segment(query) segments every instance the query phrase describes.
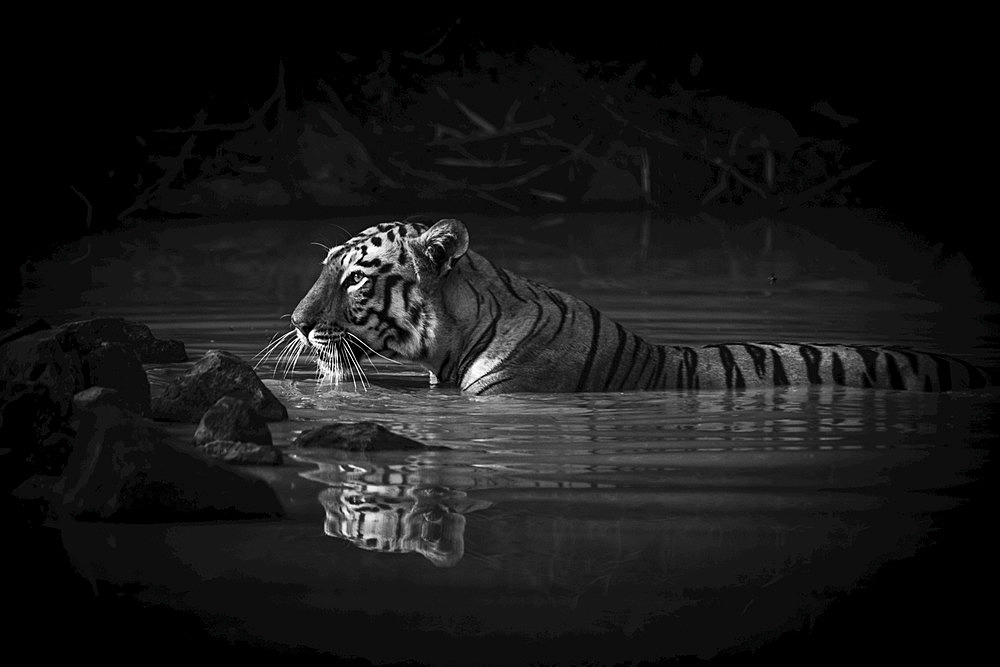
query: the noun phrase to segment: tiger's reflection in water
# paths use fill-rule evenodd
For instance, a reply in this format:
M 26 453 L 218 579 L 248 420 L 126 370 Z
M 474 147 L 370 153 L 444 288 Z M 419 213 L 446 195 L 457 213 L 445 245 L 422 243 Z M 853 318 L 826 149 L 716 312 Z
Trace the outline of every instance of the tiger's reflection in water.
M 316 464 L 319 468 L 302 476 L 331 485 L 320 493 L 318 498 L 326 513 L 324 531 L 328 536 L 345 539 L 361 549 L 390 553 L 418 553 L 438 567 L 451 567 L 458 563 L 464 555 L 465 514 L 489 507 L 493 503 L 468 498 L 465 492 L 438 484 L 415 465 L 387 465 L 370 462 L 336 462 L 305 459 Z

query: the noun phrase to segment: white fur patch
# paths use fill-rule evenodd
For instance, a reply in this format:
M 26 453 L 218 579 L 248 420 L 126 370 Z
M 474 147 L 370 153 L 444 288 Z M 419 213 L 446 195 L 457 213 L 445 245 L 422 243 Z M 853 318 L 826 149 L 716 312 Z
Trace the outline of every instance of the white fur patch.
M 468 378 L 472 379 L 469 383 L 462 386 L 462 390 L 466 390 L 475 382 L 492 370 L 504 360 L 481 356 L 472 364 L 463 379 Z

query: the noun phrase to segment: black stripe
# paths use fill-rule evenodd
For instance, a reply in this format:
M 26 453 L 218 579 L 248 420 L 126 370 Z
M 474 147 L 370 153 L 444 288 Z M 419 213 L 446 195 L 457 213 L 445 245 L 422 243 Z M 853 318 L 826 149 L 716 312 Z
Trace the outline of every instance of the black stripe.
M 736 388 L 741 389 L 747 387 L 741 370 L 737 364 L 733 354 L 728 345 L 717 345 L 719 352 L 720 360 L 723 366 L 725 373 L 725 379 L 727 388 Z
M 951 368 L 951 364 L 945 359 L 935 354 L 928 355 L 934 360 L 937 370 L 939 391 L 948 391 L 952 388 Z
M 910 367 L 914 374 L 919 374 L 919 354 L 910 349 L 897 346 L 887 348 L 893 351 L 903 355 L 909 363 Z
M 887 371 L 889 378 L 891 389 L 906 389 L 905 383 L 901 375 L 900 370 L 891 352 L 885 351 L 884 356 L 886 361 Z
M 593 332 L 591 344 L 578 383 L 576 391 L 579 392 L 583 391 L 589 376 L 591 368 L 598 350 L 598 346 L 600 330 L 600 313 L 588 304 L 589 309 L 592 317 L 593 327 Z
M 835 351 L 832 354 L 832 359 L 831 370 L 833 379 L 836 384 L 842 386 L 846 385 L 845 369 L 839 353 Z
M 500 314 L 498 313 L 491 319 L 490 323 L 483 331 L 472 346 L 468 349 L 464 355 L 459 361 L 457 369 L 457 378 L 463 378 L 469 367 L 474 362 L 481 352 L 488 348 L 494 339 Z
M 556 340 L 562 330 L 567 318 L 567 306 L 550 291 L 545 291 L 546 294 L 552 302 L 556 305 L 560 312 L 559 321 L 558 325 L 549 342 L 550 344 Z
M 451 359 L 451 351 L 448 351 L 445 356 L 438 370 L 437 376 L 439 380 L 443 382 L 448 380 L 446 370 Z
M 877 368 L 878 352 L 869 348 L 854 345 L 854 349 L 862 359 L 865 369 L 862 379 L 862 386 L 868 388 L 877 386 Z
M 514 288 L 509 274 L 505 270 L 494 265 L 493 267 L 498 277 L 512 295 L 518 300 L 527 304 L 528 301 L 519 295 Z
M 411 317 L 413 317 L 411 310 L 410 296 L 412 291 L 416 284 L 417 283 L 406 281 L 403 285 L 402 295 L 404 311 L 411 313 Z M 418 304 L 412 304 L 415 306 Z
M 744 344 L 744 347 L 748 353 L 750 355 L 754 365 L 754 369 L 759 379 L 763 379 L 766 373 L 766 351 L 764 348 L 750 344 Z
M 687 372 L 686 385 L 687 389 L 698 388 L 699 384 L 697 376 L 698 354 L 694 349 L 685 346 L 683 354 L 683 361 Z
M 622 381 L 618 383 L 618 391 L 625 391 L 625 384 L 631 376 L 634 369 L 635 371 L 635 361 L 639 354 L 639 337 L 632 333 L 627 334 L 632 337 L 632 359 L 628 365 L 628 369 L 622 377 Z
M 513 379 L 512 375 L 511 376 L 503 377 L 496 380 L 479 390 L 475 391 L 475 395 L 482 395 L 489 390 L 501 384 L 509 381 Z M 478 382 L 483 379 L 482 377 L 478 379 L 475 381 Z M 471 387 L 476 383 L 474 382 L 468 386 Z
M 645 356 L 639 367 L 639 372 L 634 382 L 630 386 L 630 388 L 638 390 L 644 373 L 648 370 L 652 374 L 652 368 L 650 364 L 650 360 L 653 352 L 652 346 L 649 345 L 642 341 L 642 346 L 645 350 Z M 640 340 L 636 336 L 636 349 L 638 349 Z
M 484 300 L 478 289 L 475 286 L 469 279 L 463 276 L 463 280 L 465 281 L 466 285 L 470 290 L 473 294 L 476 300 L 476 318 L 479 319 L 480 315 L 481 307 Z
M 537 310 L 534 320 L 528 332 L 518 341 L 518 345 L 511 353 L 508 359 L 513 357 L 520 352 L 524 354 L 533 355 L 535 350 L 545 346 L 540 343 L 536 344 L 532 341 L 543 332 L 548 321 L 543 304 L 536 302 L 535 306 Z
M 822 384 L 822 379 L 820 373 L 820 364 L 822 357 L 821 351 L 814 347 L 803 345 L 798 349 L 804 361 L 806 368 L 808 381 L 812 384 Z
M 627 339 L 628 334 L 621 325 L 615 322 L 616 333 L 618 337 L 618 343 L 615 354 L 609 368 L 607 377 L 604 382 L 603 391 L 608 391 L 612 380 L 615 376 Z
M 523 283 L 528 292 L 537 300 L 539 299 L 539 295 L 536 289 L 536 284 L 529 280 L 524 280 Z
M 971 364 L 961 359 L 956 359 L 955 361 L 966 369 L 969 376 L 969 389 L 976 389 L 985 387 L 987 383 L 983 373 L 977 368 Z
M 785 371 L 783 362 L 777 349 L 771 349 L 772 356 L 773 374 L 773 382 L 774 386 L 786 386 L 790 384 Z
M 930 376 L 925 374 L 924 387 L 924 392 L 932 392 L 933 388 Z
M 395 285 L 403 280 L 402 276 L 396 275 L 386 276 L 384 283 L 384 297 L 382 309 L 382 313 L 387 314 L 390 310 L 392 298 L 392 289 Z
M 659 384 L 663 384 L 660 381 L 660 377 L 666 356 L 665 348 L 661 346 L 656 346 L 658 357 L 657 363 L 653 373 L 646 385 L 645 389 L 648 390 L 654 388 Z

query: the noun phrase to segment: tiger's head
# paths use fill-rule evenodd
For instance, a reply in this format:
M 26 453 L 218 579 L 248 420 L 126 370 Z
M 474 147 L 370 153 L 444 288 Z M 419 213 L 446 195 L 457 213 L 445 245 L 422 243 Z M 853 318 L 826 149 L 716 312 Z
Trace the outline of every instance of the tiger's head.
M 316 352 L 321 376 L 339 378 L 343 369 L 353 370 L 359 367 L 357 351 L 418 362 L 427 358 L 444 324 L 441 320 L 441 283 L 468 248 L 468 233 L 463 223 L 450 218 L 432 224 L 424 218 L 410 218 L 401 222 L 387 222 L 368 228 L 343 244 L 330 249 L 322 263 L 319 277 L 294 310 L 291 320 L 300 344 Z

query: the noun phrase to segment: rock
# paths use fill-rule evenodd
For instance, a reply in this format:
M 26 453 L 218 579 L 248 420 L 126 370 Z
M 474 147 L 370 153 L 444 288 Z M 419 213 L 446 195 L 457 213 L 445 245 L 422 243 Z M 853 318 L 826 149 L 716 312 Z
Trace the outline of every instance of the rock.
M 124 321 L 123 328 L 126 336 L 138 354 L 143 363 L 174 363 L 188 361 L 188 356 L 183 342 L 176 340 L 162 340 L 155 337 L 147 325 L 128 321 Z
M 42 384 L 48 387 L 51 397 L 59 406 L 61 416 L 69 413 L 72 396 L 85 387 L 80 358 L 74 351 L 68 350 L 61 345 L 55 331 L 42 331 L 14 339 L 0 347 L 0 396 L 10 396 L 16 384 Z
M 448 448 L 429 446 L 404 436 L 394 433 L 374 422 L 359 422 L 354 424 L 344 423 L 328 424 L 321 427 L 303 432 L 293 440 L 292 447 L 298 449 L 338 449 L 352 451 L 424 450 L 445 449 Z
M 128 345 L 134 349 L 143 363 L 178 362 L 186 361 L 187 357 L 183 344 L 178 341 L 164 341 L 156 339 L 146 325 L 118 318 L 96 318 L 63 324 L 56 329 L 58 338 L 65 349 L 76 350 L 84 354 L 104 343 L 119 343 Z
M 61 494 L 62 507 L 70 516 L 83 520 L 115 521 L 144 523 L 189 520 L 215 520 L 282 516 L 284 511 L 272 488 L 265 482 L 213 461 L 191 448 L 171 442 L 165 433 L 146 420 L 111 406 L 99 406 L 82 414 L 73 453 L 67 465 L 64 477 L 54 490 Z
M 128 402 L 124 396 L 117 390 L 105 387 L 96 386 L 90 387 L 74 395 L 72 402 L 74 414 L 86 410 L 92 410 L 101 406 L 108 405 L 116 407 L 123 410 L 129 410 Z
M 263 384 L 250 365 L 231 353 L 218 350 L 209 350 L 188 372 L 171 382 L 160 396 L 153 400 L 153 414 L 156 419 L 171 421 L 199 422 L 204 412 L 223 396 L 236 394 L 246 398 L 256 413 L 268 421 L 287 420 L 287 410 Z
M 0 331 L 0 346 L 18 338 L 34 333 L 51 329 L 51 325 L 39 318 L 14 327 Z
M 198 450 L 213 458 L 221 460 L 231 464 L 258 465 L 281 465 L 283 461 L 282 451 L 271 445 L 261 445 L 253 443 L 224 440 L 214 440 L 198 446 Z
M 127 344 L 111 342 L 102 342 L 84 354 L 82 362 L 85 387 L 97 386 L 117 390 L 127 409 L 142 415 L 148 415 L 151 409 L 150 386 L 139 356 L 133 347 Z
M 255 444 L 266 447 L 274 444 L 265 419 L 254 411 L 249 401 L 239 396 L 225 396 L 221 398 L 204 413 L 194 435 L 195 445 L 202 445 L 212 441 L 232 441 Z

